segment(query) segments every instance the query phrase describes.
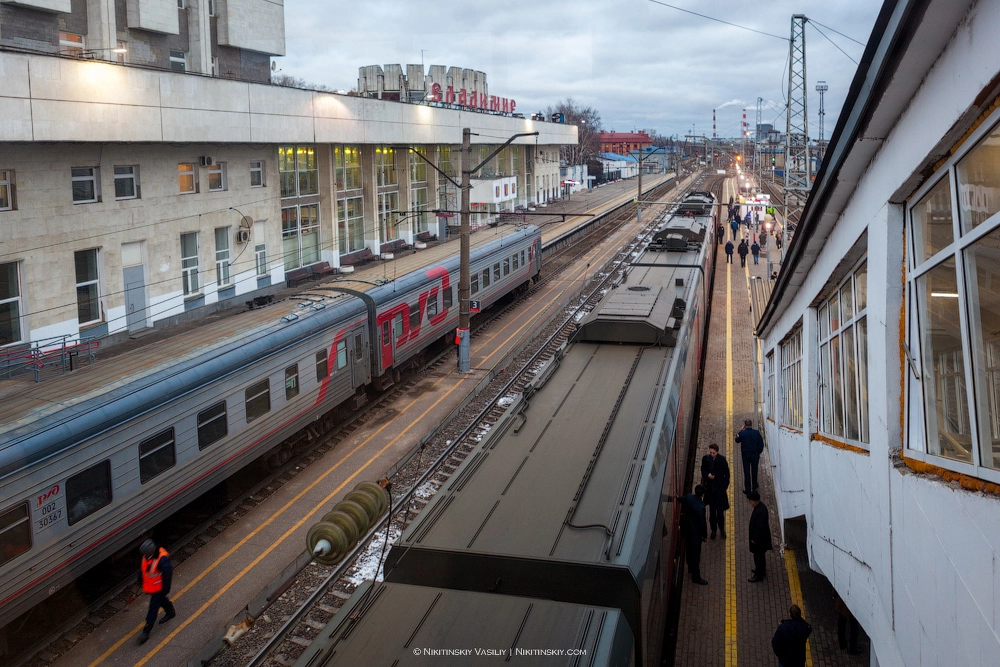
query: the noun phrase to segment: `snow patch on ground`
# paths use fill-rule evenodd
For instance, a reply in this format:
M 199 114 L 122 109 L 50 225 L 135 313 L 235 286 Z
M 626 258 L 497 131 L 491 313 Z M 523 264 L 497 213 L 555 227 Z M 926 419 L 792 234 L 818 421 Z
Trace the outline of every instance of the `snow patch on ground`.
M 346 576 L 345 580 L 356 586 L 369 579 L 382 580 L 382 570 L 381 566 L 384 555 L 398 539 L 401 533 L 398 527 L 394 526 L 390 528 L 388 545 L 386 542 L 386 529 L 379 531 L 358 557 Z
M 518 398 L 518 394 L 509 394 L 500 398 L 497 403 L 500 408 L 506 408 L 513 404 Z

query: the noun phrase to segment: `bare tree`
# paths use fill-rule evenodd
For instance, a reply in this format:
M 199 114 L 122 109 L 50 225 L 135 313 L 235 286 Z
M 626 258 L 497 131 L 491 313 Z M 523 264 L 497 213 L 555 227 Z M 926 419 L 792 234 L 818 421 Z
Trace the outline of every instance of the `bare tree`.
M 564 114 L 566 123 L 576 125 L 578 129 L 578 145 L 563 146 L 561 150 L 561 158 L 567 165 L 575 165 L 586 164 L 588 159 L 600 152 L 600 140 L 599 135 L 603 128 L 599 112 L 592 107 L 580 105 L 571 98 L 558 102 L 554 107 L 550 106 L 545 114 L 549 119 L 555 112 Z
M 331 90 L 328 86 L 320 84 L 311 83 L 301 78 L 279 72 L 271 74 L 271 83 L 275 85 L 293 88 L 330 92 Z

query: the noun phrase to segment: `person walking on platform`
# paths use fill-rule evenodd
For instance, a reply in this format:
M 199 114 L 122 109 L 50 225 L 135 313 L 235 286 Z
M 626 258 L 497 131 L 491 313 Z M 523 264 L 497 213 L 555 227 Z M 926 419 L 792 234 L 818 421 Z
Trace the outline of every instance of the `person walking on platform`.
M 685 494 L 679 498 L 682 508 L 681 525 L 686 547 L 686 558 L 689 572 L 693 583 L 705 586 L 708 582 L 701 577 L 700 570 L 701 547 L 707 536 L 704 498 L 705 488 L 699 485 L 695 487 L 694 493 Z
M 724 236 L 724 226 L 719 222 L 716 227 L 717 243 L 722 244 L 725 239 Z
M 749 525 L 749 547 L 754 559 L 754 565 L 753 576 L 747 580 L 751 583 L 757 583 L 766 579 L 766 552 L 773 549 L 769 524 L 769 514 L 767 508 L 760 500 L 759 492 L 753 491 L 747 496 L 752 509 Z
M 734 246 L 732 240 L 726 242 L 725 248 L 725 252 L 727 256 L 727 263 L 731 264 L 733 259 Z
M 735 442 L 741 445 L 741 454 L 744 478 L 744 495 L 758 489 L 758 473 L 759 459 L 764 447 L 763 439 L 759 431 L 752 427 L 752 420 L 744 419 L 744 427 L 735 437 Z
M 750 248 L 753 258 L 753 263 L 757 266 L 761 248 L 757 241 L 754 241 Z
M 835 589 L 833 591 L 834 606 L 835 610 L 838 615 L 838 633 L 839 645 L 842 650 L 847 650 L 850 655 L 856 655 L 861 653 L 859 646 L 859 624 L 858 622 Z
M 800 607 L 793 604 L 789 610 L 790 618 L 782 621 L 779 625 L 771 641 L 773 651 L 777 657 L 779 667 L 806 667 L 806 644 L 812 630 L 811 625 L 803 620 Z
M 170 591 L 172 580 L 172 566 L 168 552 L 163 547 L 158 547 L 152 539 L 146 539 L 140 547 L 142 558 L 141 568 L 139 578 L 143 591 L 151 596 L 145 624 L 139 638 L 139 644 L 143 644 L 147 641 L 161 606 L 166 612 L 160 623 L 165 623 L 175 617 L 176 613 L 173 605 L 167 597 Z
M 740 256 L 741 260 L 741 267 L 746 267 L 746 258 L 749 250 L 746 239 L 742 239 L 738 247 L 737 251 Z
M 735 217 L 731 220 L 730 225 L 734 240 L 736 239 L 739 229 L 739 224 L 738 219 L 739 218 Z
M 730 482 L 730 469 L 727 459 L 719 453 L 719 446 L 713 442 L 709 447 L 709 453 L 702 458 L 701 465 L 702 484 L 705 489 L 705 501 L 709 506 L 709 523 L 711 531 L 710 538 L 715 539 L 717 531 L 721 531 L 721 537 L 726 539 L 724 512 L 730 507 L 727 493 Z

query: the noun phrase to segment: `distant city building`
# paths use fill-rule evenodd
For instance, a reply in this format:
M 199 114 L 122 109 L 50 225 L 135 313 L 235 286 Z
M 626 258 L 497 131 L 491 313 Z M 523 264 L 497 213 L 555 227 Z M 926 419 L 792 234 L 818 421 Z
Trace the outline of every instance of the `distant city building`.
M 599 139 L 602 153 L 615 153 L 620 155 L 624 155 L 634 150 L 638 150 L 640 147 L 645 148 L 653 145 L 653 141 L 646 132 L 615 132 L 600 132 Z
M 489 95 L 486 73 L 457 67 L 430 66 L 425 76 L 423 65 L 406 64 L 405 75 L 402 65 L 384 65 L 372 65 L 359 68 L 357 95 L 364 97 L 413 103 L 424 103 L 432 105 L 508 114 L 516 114 L 516 100 Z

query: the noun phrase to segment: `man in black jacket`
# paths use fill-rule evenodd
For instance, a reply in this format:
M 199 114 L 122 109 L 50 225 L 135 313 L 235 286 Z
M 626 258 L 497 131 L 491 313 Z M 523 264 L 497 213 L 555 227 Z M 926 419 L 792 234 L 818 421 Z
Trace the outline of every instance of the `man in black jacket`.
M 702 543 L 706 540 L 706 529 L 705 506 L 703 500 L 705 489 L 699 484 L 695 489 L 693 494 L 687 494 L 679 498 L 682 508 L 681 524 L 686 546 L 686 558 L 690 575 L 694 583 L 704 585 L 709 583 L 700 576 L 700 560 Z
M 705 489 L 705 501 L 709 506 L 709 522 L 711 531 L 710 538 L 715 540 L 717 529 L 721 531 L 722 538 L 726 537 L 724 513 L 730 507 L 727 492 L 730 482 L 730 468 L 725 456 L 719 454 L 719 446 L 713 442 L 709 447 L 709 453 L 702 458 L 701 465 L 702 484 Z
M 745 418 L 744 427 L 735 437 L 735 442 L 741 444 L 741 451 L 744 479 L 744 489 L 742 493 L 746 494 L 758 488 L 758 470 L 760 454 L 764 451 L 763 439 L 759 431 L 752 427 L 752 420 Z
M 753 556 L 755 566 L 752 577 L 748 581 L 753 584 L 764 580 L 766 576 L 766 561 L 765 556 L 766 552 L 772 549 L 771 535 L 769 525 L 769 515 L 766 506 L 762 503 L 758 492 L 752 491 L 748 496 L 748 500 L 752 508 L 752 512 L 749 524 L 749 548 Z
M 772 639 L 772 648 L 779 661 L 779 667 L 806 667 L 806 643 L 812 629 L 810 624 L 803 620 L 799 606 L 792 604 L 789 610 L 790 618 L 782 621 L 776 631 Z
M 738 246 L 737 251 L 741 259 L 741 267 L 746 265 L 746 259 L 749 249 L 746 239 L 743 239 Z

